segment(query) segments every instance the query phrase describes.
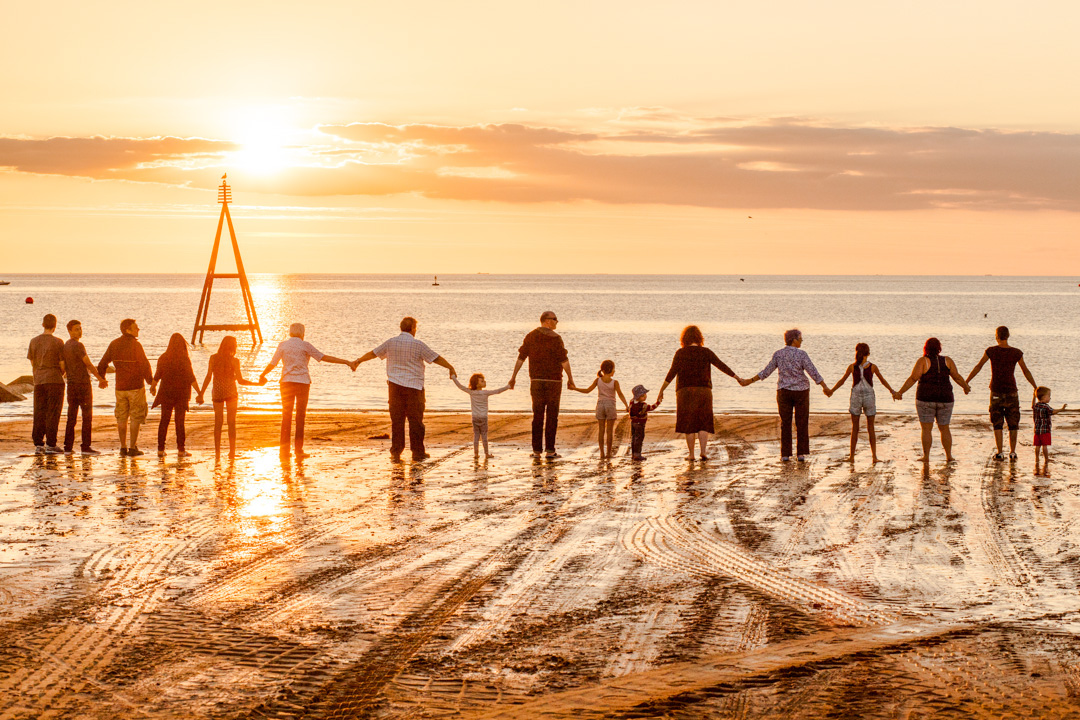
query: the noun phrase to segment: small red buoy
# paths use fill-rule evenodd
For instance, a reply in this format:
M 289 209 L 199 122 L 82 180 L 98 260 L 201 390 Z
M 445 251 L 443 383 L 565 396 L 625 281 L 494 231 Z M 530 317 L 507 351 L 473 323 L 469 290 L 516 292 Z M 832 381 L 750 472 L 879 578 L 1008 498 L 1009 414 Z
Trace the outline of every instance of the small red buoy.
M 25 303 L 28 304 L 33 304 L 34 302 L 33 298 L 32 297 L 28 297 L 25 299 Z

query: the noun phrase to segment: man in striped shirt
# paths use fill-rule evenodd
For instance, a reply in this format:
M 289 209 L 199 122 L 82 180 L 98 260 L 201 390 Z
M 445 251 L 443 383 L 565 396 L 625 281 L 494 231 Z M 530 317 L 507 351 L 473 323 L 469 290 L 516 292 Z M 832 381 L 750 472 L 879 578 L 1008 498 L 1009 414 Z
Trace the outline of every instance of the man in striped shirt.
M 405 446 L 405 421 L 409 423 L 409 445 L 414 461 L 421 461 L 429 457 L 424 446 L 425 428 L 423 421 L 425 402 L 424 384 L 425 378 L 425 363 L 433 363 L 448 369 L 450 376 L 456 375 L 453 366 L 440 355 L 415 337 L 418 324 L 416 318 L 406 317 L 400 323 L 401 334 L 387 340 L 358 359 L 356 365 L 377 358 L 386 360 L 389 392 L 389 408 L 392 426 L 391 435 L 391 459 L 397 463 Z
M 758 375 L 740 382 L 744 386 L 766 378 L 775 371 L 779 371 L 778 380 L 777 403 L 781 421 L 781 461 L 789 461 L 792 453 L 791 429 L 793 414 L 797 430 L 797 458 L 800 462 L 806 460 L 809 453 L 809 395 L 810 385 L 807 375 L 820 385 L 827 397 L 832 395 L 831 391 L 805 351 L 801 350 L 802 334 L 797 328 L 785 332 L 785 347 L 775 352 L 768 364 Z

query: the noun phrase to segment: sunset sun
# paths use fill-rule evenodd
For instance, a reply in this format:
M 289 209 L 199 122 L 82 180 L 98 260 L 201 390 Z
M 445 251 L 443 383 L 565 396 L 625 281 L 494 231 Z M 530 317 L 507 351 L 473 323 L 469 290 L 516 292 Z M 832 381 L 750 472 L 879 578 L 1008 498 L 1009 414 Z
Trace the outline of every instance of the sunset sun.
M 240 113 L 235 122 L 234 138 L 240 148 L 231 154 L 231 164 L 238 169 L 261 175 L 271 175 L 284 169 L 290 164 L 290 138 L 296 132 L 279 113 L 271 109 L 252 109 Z

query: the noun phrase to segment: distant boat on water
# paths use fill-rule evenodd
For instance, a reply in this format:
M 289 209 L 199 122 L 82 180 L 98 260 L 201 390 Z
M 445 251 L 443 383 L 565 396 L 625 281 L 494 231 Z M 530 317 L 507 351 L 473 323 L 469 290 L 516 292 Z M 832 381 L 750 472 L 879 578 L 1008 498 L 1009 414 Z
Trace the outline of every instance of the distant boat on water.
M 10 285 L 10 282 L 8 281 L 0 281 L 0 286 L 3 286 Z
M 439 286 L 437 275 L 435 276 L 434 277 L 434 281 L 432 284 L 432 286 Z

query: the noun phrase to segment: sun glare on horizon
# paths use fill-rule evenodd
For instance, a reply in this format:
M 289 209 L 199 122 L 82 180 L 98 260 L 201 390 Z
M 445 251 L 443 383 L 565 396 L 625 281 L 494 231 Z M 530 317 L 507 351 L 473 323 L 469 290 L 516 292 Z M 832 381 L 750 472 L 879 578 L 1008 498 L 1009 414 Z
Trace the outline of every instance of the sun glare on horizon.
M 260 175 L 268 175 L 281 171 L 291 163 L 290 140 L 298 131 L 289 124 L 280 109 L 272 108 L 250 108 L 237 113 L 233 123 L 232 136 L 241 147 L 231 155 L 231 162 L 236 168 Z

